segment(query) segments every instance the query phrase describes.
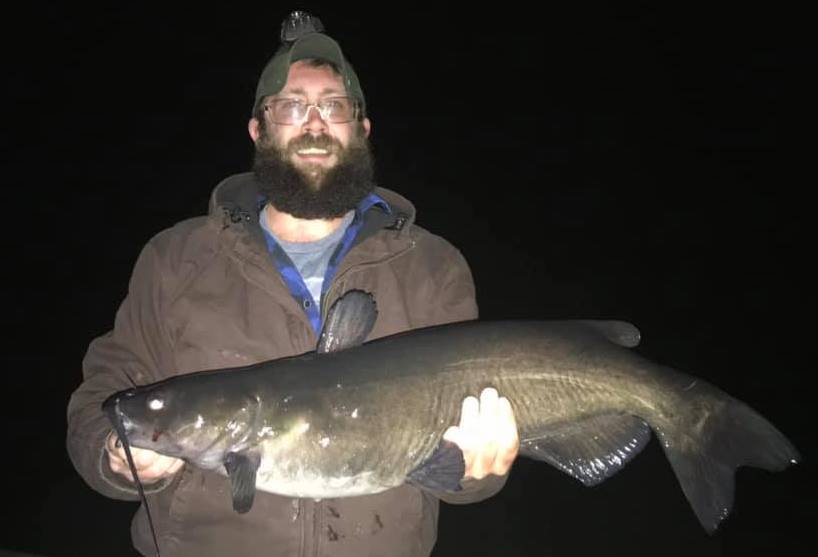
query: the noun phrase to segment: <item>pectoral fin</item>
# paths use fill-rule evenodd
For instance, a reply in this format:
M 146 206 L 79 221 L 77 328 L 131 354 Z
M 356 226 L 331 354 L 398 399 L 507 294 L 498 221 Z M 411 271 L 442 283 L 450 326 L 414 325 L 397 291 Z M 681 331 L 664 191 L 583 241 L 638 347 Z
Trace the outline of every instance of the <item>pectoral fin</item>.
M 600 483 L 620 470 L 643 449 L 650 439 L 651 431 L 648 425 L 640 419 L 631 415 L 613 414 L 605 414 L 549 426 L 548 430 L 532 435 L 527 436 L 521 440 L 520 454 L 527 457 L 545 461 L 581 481 L 584 485 L 589 486 Z
M 231 482 L 233 507 L 238 513 L 246 513 L 251 509 L 255 495 L 256 473 L 260 463 L 260 455 L 254 452 L 244 453 L 229 452 L 225 458 L 224 465 Z
M 335 352 L 363 344 L 373 327 L 377 317 L 377 307 L 373 296 L 361 290 L 350 290 L 338 299 L 329 310 L 316 350 L 319 353 Z
M 409 473 L 408 480 L 421 487 L 432 490 L 441 491 L 459 491 L 463 488 L 460 483 L 465 474 L 465 462 L 462 450 L 454 443 L 443 439 L 433 454 L 425 461 Z

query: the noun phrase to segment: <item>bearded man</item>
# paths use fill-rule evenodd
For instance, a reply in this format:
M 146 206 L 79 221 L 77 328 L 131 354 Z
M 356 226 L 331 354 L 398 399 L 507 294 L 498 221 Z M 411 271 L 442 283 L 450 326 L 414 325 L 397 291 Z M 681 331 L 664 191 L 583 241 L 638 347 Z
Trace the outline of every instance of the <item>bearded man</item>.
M 478 313 L 471 271 L 459 251 L 446 240 L 415 225 L 415 208 L 401 195 L 375 185 L 373 158 L 368 139 L 371 127 L 360 82 L 337 42 L 312 25 L 308 16 L 296 14 L 283 25 L 283 44 L 261 73 L 248 130 L 256 149 L 253 171 L 225 178 L 212 192 L 209 215 L 185 220 L 153 237 L 141 252 L 112 331 L 92 341 L 83 363 L 84 379 L 69 402 L 67 446 L 74 466 L 92 488 L 111 498 L 138 500 L 137 491 L 121 445 L 99 406 L 110 394 L 124 388 L 198 370 L 234 367 L 314 351 L 327 309 L 344 293 L 355 288 L 374 294 L 379 314 L 370 339 L 417 328 L 476 318 Z M 166 557 L 188 556 L 329 555 L 338 557 L 372 555 L 429 556 L 436 539 L 439 502 L 468 503 L 485 499 L 501 489 L 520 445 L 510 404 L 491 388 L 464 399 L 460 420 L 443 436 L 461 449 L 466 468 L 460 492 L 436 491 L 407 484 L 375 494 L 317 501 L 258 491 L 250 511 L 236 514 L 229 504 L 230 484 L 226 477 L 147 450 L 133 449 L 137 473 L 145 485 L 161 552 Z M 156 554 L 143 505 L 134 516 L 131 533 L 135 548 L 144 555 Z

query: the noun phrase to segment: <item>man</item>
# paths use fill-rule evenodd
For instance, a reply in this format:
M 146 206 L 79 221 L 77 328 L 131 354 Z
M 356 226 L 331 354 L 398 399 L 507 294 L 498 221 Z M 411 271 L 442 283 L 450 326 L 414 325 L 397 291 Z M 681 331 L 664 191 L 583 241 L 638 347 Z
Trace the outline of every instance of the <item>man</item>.
M 70 399 L 68 415 L 68 450 L 75 467 L 92 488 L 111 498 L 135 500 L 138 496 L 122 448 L 99 406 L 111 392 L 181 373 L 237 366 L 314 350 L 325 310 L 343 293 L 358 288 L 374 294 L 379 316 L 370 339 L 416 328 L 478 317 L 473 284 L 467 263 L 452 245 L 415 225 L 412 205 L 398 194 L 375 186 L 368 137 L 371 128 L 360 83 L 337 43 L 301 13 L 285 22 L 282 46 L 261 73 L 249 132 L 257 150 L 253 172 L 229 177 L 214 189 L 209 215 L 184 221 L 152 238 L 140 254 L 112 332 L 93 341 L 84 360 L 84 381 Z M 374 495 L 320 501 L 293 499 L 259 491 L 250 512 L 237 514 L 230 504 L 230 485 L 226 477 L 147 450 L 133 449 L 137 471 L 144 484 L 164 557 L 224 555 L 429 555 L 436 539 L 439 500 L 464 504 L 487 498 L 500 490 L 519 448 L 516 427 L 509 403 L 489 389 L 464 401 L 460 423 L 446 431 L 445 438 L 461 447 L 466 465 L 462 491 L 432 493 L 407 485 Z M 140 508 L 132 524 L 133 545 L 146 556 L 155 552 L 144 509 Z

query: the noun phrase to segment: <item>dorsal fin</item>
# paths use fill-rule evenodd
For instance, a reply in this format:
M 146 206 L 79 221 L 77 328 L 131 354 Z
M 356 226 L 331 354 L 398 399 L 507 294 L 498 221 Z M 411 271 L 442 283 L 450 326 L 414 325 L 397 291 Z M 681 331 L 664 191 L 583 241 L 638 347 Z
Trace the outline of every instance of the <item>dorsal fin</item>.
M 596 330 L 609 340 L 623 347 L 632 348 L 639 345 L 641 338 L 641 334 L 638 328 L 629 322 L 618 320 L 581 320 L 580 322 Z
M 335 352 L 363 344 L 373 328 L 377 317 L 377 307 L 374 297 L 370 294 L 361 290 L 350 290 L 340 297 L 329 310 L 316 350 L 319 353 Z

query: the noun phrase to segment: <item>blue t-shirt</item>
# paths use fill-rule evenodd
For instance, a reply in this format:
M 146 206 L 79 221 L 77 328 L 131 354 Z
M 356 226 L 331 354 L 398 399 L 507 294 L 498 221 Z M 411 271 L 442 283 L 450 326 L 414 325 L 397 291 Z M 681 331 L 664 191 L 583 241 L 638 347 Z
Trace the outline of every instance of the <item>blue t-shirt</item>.
M 259 214 L 259 222 L 264 234 L 269 253 L 293 296 L 299 303 L 306 313 L 316 334 L 319 335 L 322 326 L 320 309 L 323 295 L 330 284 L 343 258 L 352 246 L 359 231 L 364 223 L 364 215 L 377 204 L 391 214 L 390 206 L 377 194 L 371 193 L 362 200 L 354 210 L 346 214 L 340 226 L 327 237 L 315 242 L 298 243 L 281 241 L 268 228 L 263 210 Z M 260 206 L 267 205 L 262 198 Z

